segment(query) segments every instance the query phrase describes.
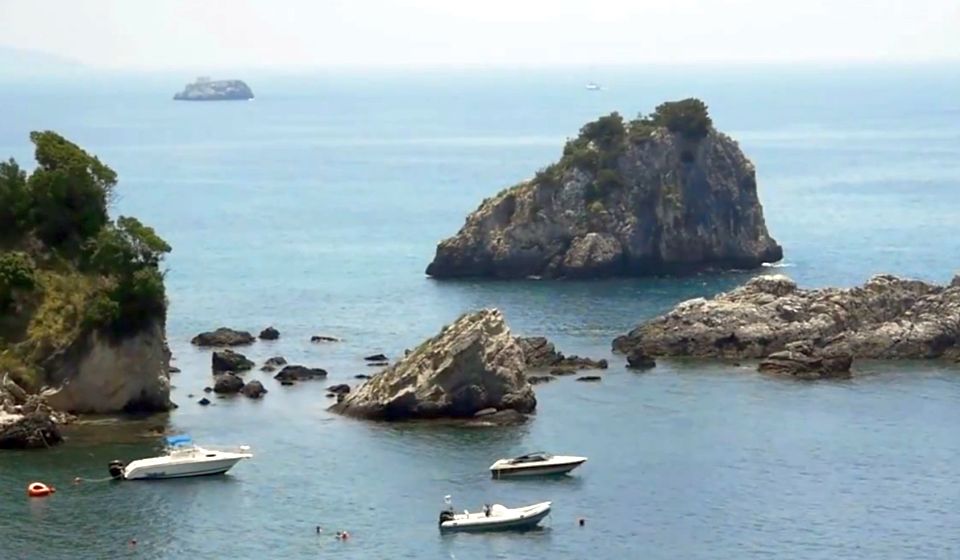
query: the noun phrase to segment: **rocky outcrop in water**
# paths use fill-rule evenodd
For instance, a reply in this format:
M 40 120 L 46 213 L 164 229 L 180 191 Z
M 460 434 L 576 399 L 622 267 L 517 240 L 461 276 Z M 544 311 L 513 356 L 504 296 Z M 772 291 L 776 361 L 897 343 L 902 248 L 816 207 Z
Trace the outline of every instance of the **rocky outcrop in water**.
M 275 340 L 279 339 L 280 335 L 279 331 L 275 328 L 271 326 L 264 329 L 259 333 L 259 338 L 262 340 Z
M 252 344 L 255 340 L 252 334 L 246 331 L 240 331 L 224 327 L 220 327 L 214 331 L 204 332 L 197 335 L 191 340 L 191 344 L 203 347 L 226 347 Z
M 537 173 L 535 177 L 485 200 L 456 235 L 440 242 L 426 273 L 436 278 L 469 277 L 519 278 L 530 277 L 585 278 L 685 273 L 708 269 L 752 268 L 782 259 L 782 249 L 768 234 L 757 192 L 755 169 L 734 140 L 714 129 L 702 103 L 694 99 L 661 105 L 653 115 L 627 123 L 616 113 L 584 126 L 578 138 L 567 143 L 562 160 Z
M 492 408 L 499 411 L 510 409 L 523 413 L 532 413 L 536 405 L 536 398 L 526 378 L 523 352 L 498 310 L 490 309 L 464 315 L 390 367 L 370 380 L 332 407 L 334 411 L 358 417 L 381 420 L 401 420 L 423 418 L 468 418 L 485 409 Z
M 794 356 L 770 356 L 784 350 L 796 352 L 799 347 L 790 347 L 791 342 L 809 344 L 810 353 L 800 351 L 801 355 L 882 359 L 923 359 L 936 358 L 957 359 L 960 355 L 960 280 L 944 286 L 887 275 L 875 276 L 862 286 L 846 289 L 828 288 L 812 290 L 799 289 L 786 275 L 759 276 L 738 288 L 710 299 L 699 298 L 683 302 L 664 315 L 642 324 L 613 343 L 614 349 L 623 352 L 639 350 L 652 355 L 733 358 L 770 358 L 798 362 L 807 359 Z
M 319 368 L 310 368 L 300 365 L 288 365 L 275 375 L 274 379 L 281 381 L 295 381 L 310 380 L 326 378 L 327 374 L 326 370 Z
M 252 381 L 245 383 L 240 391 L 246 397 L 254 399 L 259 399 L 268 392 L 259 380 L 253 380 Z
M 606 359 L 596 360 L 575 355 L 566 356 L 555 348 L 554 344 L 544 337 L 517 337 L 517 341 L 523 351 L 526 367 L 532 369 L 544 369 L 549 368 L 573 371 L 584 369 L 605 369 L 609 366 Z
M 254 94 L 248 85 L 240 80 L 218 80 L 214 81 L 207 78 L 199 78 L 194 82 L 186 85 L 184 90 L 174 95 L 174 100 L 197 101 L 249 100 L 254 98 Z
M 267 359 L 264 364 L 261 368 L 261 371 L 270 372 L 275 371 L 278 367 L 286 365 L 287 363 L 286 359 L 281 356 L 276 356 Z
M 232 373 L 224 373 L 215 376 L 215 381 L 213 391 L 219 394 L 233 394 L 241 391 L 244 386 L 244 381 L 238 376 Z
M 249 370 L 253 368 L 255 364 L 242 354 L 229 349 L 213 351 L 211 358 L 212 364 L 212 369 L 213 373 L 230 372 L 238 373 Z

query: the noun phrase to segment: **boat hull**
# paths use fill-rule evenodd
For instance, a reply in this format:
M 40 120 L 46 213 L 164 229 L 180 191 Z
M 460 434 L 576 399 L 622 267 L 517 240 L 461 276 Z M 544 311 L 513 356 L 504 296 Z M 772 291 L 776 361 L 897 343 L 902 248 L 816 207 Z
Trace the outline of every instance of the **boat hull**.
M 199 463 L 156 465 L 138 467 L 135 462 L 128 465 L 124 472 L 124 478 L 128 480 L 154 480 L 178 478 L 209 476 L 224 474 L 234 466 L 242 458 L 231 458 Z
M 493 478 L 506 478 L 523 477 L 544 476 L 559 475 L 566 474 L 583 464 L 587 460 L 583 460 L 559 464 L 547 465 L 516 466 L 492 467 L 491 472 Z
M 506 531 L 520 531 L 534 529 L 551 511 L 551 504 L 548 502 L 522 509 L 528 510 L 517 515 L 502 518 L 492 517 L 484 517 L 473 514 L 470 519 L 456 519 L 440 523 L 440 531 L 445 533 L 454 532 L 483 532 Z

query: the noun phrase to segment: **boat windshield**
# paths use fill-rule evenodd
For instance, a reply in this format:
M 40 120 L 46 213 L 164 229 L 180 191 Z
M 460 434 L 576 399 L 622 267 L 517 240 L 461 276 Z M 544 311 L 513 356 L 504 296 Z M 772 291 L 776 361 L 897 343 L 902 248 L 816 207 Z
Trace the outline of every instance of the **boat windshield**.
M 550 454 L 543 452 L 535 452 L 524 455 L 515 458 L 510 461 L 513 464 L 519 464 L 524 463 L 537 462 L 549 460 L 552 456 Z
M 188 435 L 183 434 L 179 435 L 169 436 L 166 439 L 167 445 L 174 448 L 181 447 L 186 447 L 192 445 L 192 438 Z

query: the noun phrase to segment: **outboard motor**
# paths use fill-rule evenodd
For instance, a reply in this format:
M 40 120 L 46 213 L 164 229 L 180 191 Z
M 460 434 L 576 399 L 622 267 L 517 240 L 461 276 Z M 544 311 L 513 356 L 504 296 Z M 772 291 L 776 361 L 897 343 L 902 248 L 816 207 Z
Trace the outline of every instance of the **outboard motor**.
M 454 519 L 454 511 L 447 509 L 440 512 L 439 520 L 439 524 L 442 525 L 445 521 L 449 521 Z
M 111 477 L 115 480 L 122 480 L 124 475 L 124 463 L 118 460 L 112 460 L 108 465 L 108 470 Z

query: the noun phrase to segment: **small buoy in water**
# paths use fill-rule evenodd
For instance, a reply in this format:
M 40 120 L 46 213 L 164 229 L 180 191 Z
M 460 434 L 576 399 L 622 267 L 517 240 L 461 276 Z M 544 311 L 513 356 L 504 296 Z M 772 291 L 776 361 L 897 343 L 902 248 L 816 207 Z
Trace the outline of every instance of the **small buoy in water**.
M 75 484 L 79 484 L 82 483 L 82 478 L 78 476 L 73 479 L 73 483 Z
M 579 526 L 583 527 L 584 525 L 585 527 L 585 519 L 583 518 L 579 518 L 578 521 Z
M 44 497 L 49 495 L 55 492 L 55 488 L 51 486 L 48 486 L 40 482 L 33 482 L 28 485 L 27 490 L 28 496 L 33 497 Z

